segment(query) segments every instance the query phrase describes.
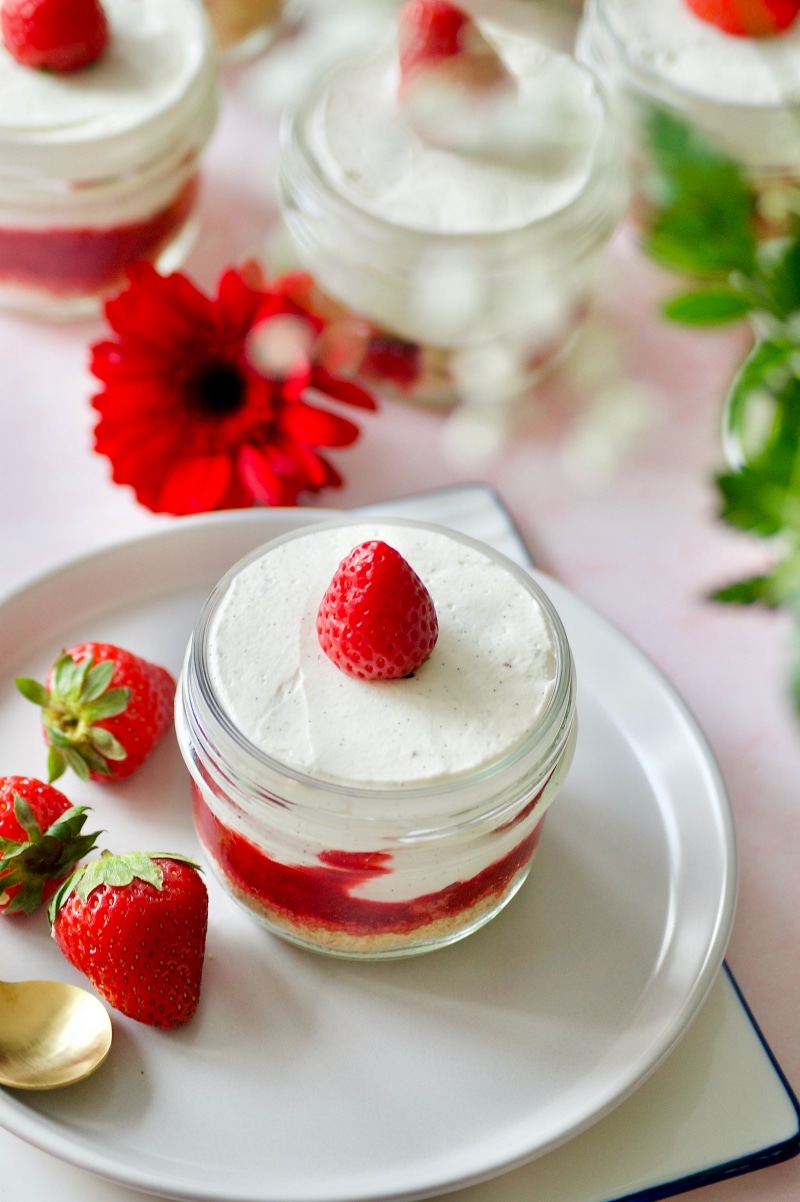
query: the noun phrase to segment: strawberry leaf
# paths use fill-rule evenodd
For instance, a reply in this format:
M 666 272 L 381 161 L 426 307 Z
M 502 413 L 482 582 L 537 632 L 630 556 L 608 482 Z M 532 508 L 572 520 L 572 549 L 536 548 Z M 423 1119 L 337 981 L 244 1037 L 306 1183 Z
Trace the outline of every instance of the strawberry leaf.
M 65 700 L 77 703 L 89 665 L 89 659 L 76 663 L 69 655 L 63 655 L 56 660 L 52 670 L 52 693 Z
M 80 779 L 85 782 L 89 780 L 89 770 L 90 766 L 84 756 L 68 745 L 66 748 L 61 749 L 60 753 L 65 763 L 65 767 L 71 768 Z M 95 770 L 103 771 L 102 765 Z
M 83 743 L 80 749 L 71 748 L 69 753 L 82 761 L 84 768 L 105 775 L 112 775 L 106 758 L 101 752 L 96 750 L 88 743 Z M 74 766 L 71 758 L 70 760 L 70 766 Z
M 82 695 L 83 701 L 88 702 L 93 701 L 107 690 L 114 673 L 115 665 L 113 661 L 106 660 L 91 667 L 87 673 Z
M 15 791 L 14 798 L 14 812 L 27 837 L 20 840 L 0 840 L 0 881 L 7 898 L 3 907 L 5 913 L 23 912 L 28 914 L 39 908 L 43 901 L 45 887 L 62 880 L 73 870 L 77 862 L 94 847 L 99 832 L 84 834 L 82 830 L 87 811 L 86 807 L 70 807 L 43 832 L 27 800 Z
M 48 782 L 52 783 L 63 775 L 67 768 L 67 762 L 60 750 L 51 746 L 48 748 L 47 763 L 47 774 Z
M 18 677 L 15 682 L 18 690 L 26 699 L 41 707 L 48 705 L 50 695 L 44 685 L 32 679 L 24 677 Z
M 130 689 L 124 687 L 111 690 L 92 700 L 84 706 L 82 711 L 84 720 L 91 723 L 115 716 L 125 711 L 130 701 Z
M 31 841 L 41 834 L 41 829 L 27 800 L 15 791 L 14 794 L 14 812 L 16 820 L 25 831 Z
M 87 734 L 92 745 L 103 757 L 116 761 L 121 761 L 127 758 L 127 752 L 111 732 L 101 727 L 92 727 Z

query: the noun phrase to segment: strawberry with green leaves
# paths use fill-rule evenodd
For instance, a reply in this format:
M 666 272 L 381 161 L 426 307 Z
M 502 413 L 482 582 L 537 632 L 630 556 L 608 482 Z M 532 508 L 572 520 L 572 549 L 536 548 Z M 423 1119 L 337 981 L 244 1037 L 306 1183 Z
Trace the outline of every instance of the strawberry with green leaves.
M 188 1022 L 196 1011 L 199 1000 L 207 929 L 208 893 L 197 865 L 181 855 L 139 852 L 116 855 L 107 852 L 78 869 L 53 897 L 49 911 L 53 937 L 66 959 L 84 974 L 111 1006 L 131 1018 L 154 1027 L 173 1028 Z
M 48 746 L 48 779 L 52 783 L 69 767 L 83 780 L 113 781 L 128 777 L 142 765 L 172 724 L 175 680 L 166 669 L 109 643 L 87 642 L 69 648 L 55 661 L 48 672 L 45 685 L 23 676 L 15 681 L 22 695 L 41 708 L 43 729 Z
M 0 915 L 31 914 L 47 901 L 65 879 L 72 873 L 78 862 L 94 848 L 99 832 L 83 834 L 87 807 L 74 807 L 64 794 L 49 784 L 24 776 L 0 776 Z

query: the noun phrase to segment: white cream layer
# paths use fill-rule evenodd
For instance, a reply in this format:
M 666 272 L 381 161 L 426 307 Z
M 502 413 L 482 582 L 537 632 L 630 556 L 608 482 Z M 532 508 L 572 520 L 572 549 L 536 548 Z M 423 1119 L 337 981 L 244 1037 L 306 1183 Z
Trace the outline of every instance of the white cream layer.
M 373 216 L 416 230 L 453 233 L 494 232 L 521 228 L 563 210 L 583 191 L 589 177 L 605 114 L 591 79 L 569 56 L 557 53 L 531 39 L 487 26 L 484 32 L 491 38 L 518 83 L 518 119 L 532 128 L 547 113 L 544 133 L 559 149 L 556 161 L 547 157 L 541 168 L 522 171 L 439 149 L 421 140 L 404 119 L 397 103 L 398 68 L 395 46 L 335 74 L 308 118 L 305 134 L 322 174 L 342 196 Z
M 234 579 L 219 604 L 208 631 L 208 666 L 211 682 L 231 720 L 253 744 L 290 767 L 323 779 L 362 786 L 387 787 L 443 781 L 496 761 L 520 743 L 536 723 L 553 691 L 556 665 L 552 635 L 540 605 L 513 575 L 482 553 L 440 532 L 408 526 L 369 523 L 336 527 L 303 535 L 276 547 L 245 567 Z M 377 537 L 401 552 L 431 591 L 441 629 L 435 651 L 412 678 L 369 683 L 352 678 L 337 668 L 320 649 L 315 626 L 319 603 L 340 561 L 355 545 Z

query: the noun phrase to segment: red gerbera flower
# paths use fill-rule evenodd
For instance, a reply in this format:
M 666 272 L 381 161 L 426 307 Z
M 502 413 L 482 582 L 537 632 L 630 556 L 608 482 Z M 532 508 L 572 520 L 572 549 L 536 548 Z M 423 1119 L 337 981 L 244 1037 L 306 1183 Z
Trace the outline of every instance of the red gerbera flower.
M 180 273 L 162 276 L 149 264 L 138 264 L 129 270 L 129 286 L 106 304 L 106 318 L 116 337 L 92 346 L 91 370 L 105 387 L 91 402 L 100 415 L 95 430 L 95 449 L 110 459 L 115 482 L 132 486 L 139 501 L 153 511 L 180 514 L 257 505 L 295 505 L 299 494 L 342 485 L 341 476 L 317 448 L 350 446 L 359 436 L 359 428 L 345 417 L 309 402 L 314 393 L 370 411 L 377 406 L 369 393 L 351 381 L 331 373 L 314 355 L 316 343 L 326 318 L 301 302 L 312 288 L 296 276 L 266 288 L 256 267 L 224 272 L 215 299 L 207 297 Z

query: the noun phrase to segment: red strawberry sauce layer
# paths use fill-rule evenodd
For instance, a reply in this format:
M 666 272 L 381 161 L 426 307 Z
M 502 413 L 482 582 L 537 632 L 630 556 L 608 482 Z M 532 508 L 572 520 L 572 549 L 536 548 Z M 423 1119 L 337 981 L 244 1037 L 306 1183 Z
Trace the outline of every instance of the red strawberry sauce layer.
M 121 281 L 127 266 L 137 260 L 153 261 L 183 226 L 193 206 L 197 190 L 197 181 L 194 177 L 182 189 L 170 205 L 143 221 L 105 228 L 70 228 L 32 229 L 0 228 L 0 282 L 31 287 L 57 295 L 93 295 L 108 289 Z
M 538 844 L 544 822 L 544 818 L 515 848 L 469 879 L 456 881 L 443 889 L 407 900 L 384 902 L 353 896 L 352 891 L 363 883 L 392 871 L 390 854 L 381 851 L 354 853 L 331 850 L 318 854 L 319 866 L 287 865 L 274 860 L 242 836 L 220 823 L 207 807 L 197 786 L 192 784 L 194 819 L 202 844 L 234 889 L 250 898 L 256 906 L 299 926 L 321 928 L 363 937 L 385 934 L 403 936 L 436 921 L 453 919 L 489 897 L 501 898 L 522 868 L 528 863 Z M 523 812 L 529 813 L 538 796 Z

